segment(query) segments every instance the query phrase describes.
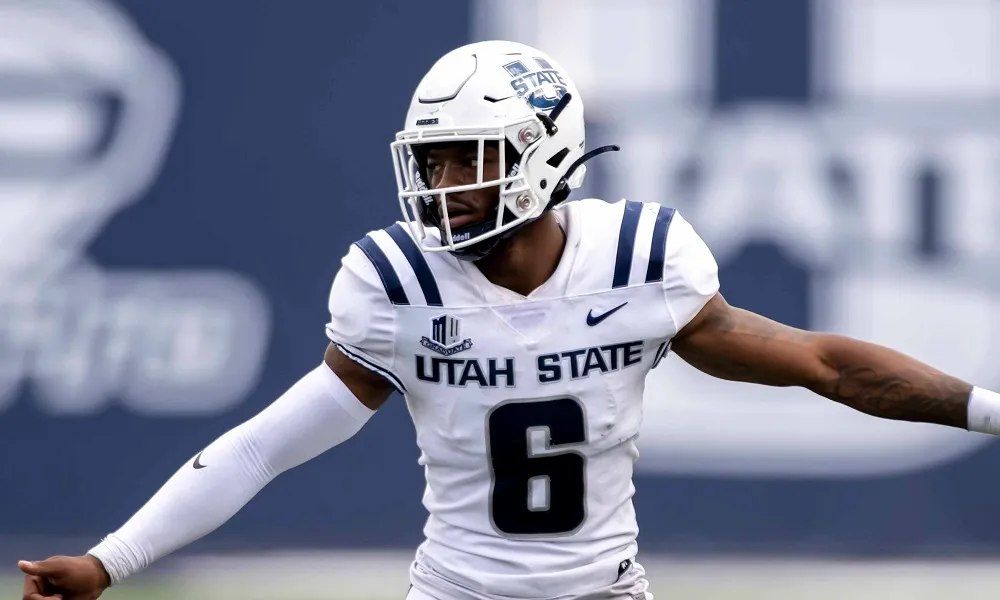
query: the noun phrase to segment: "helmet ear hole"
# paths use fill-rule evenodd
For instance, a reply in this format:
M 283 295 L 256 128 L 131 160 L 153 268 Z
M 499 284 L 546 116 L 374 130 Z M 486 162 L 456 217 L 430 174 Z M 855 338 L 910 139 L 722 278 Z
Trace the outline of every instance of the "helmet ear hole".
M 546 162 L 550 166 L 554 168 L 558 168 L 569 152 L 569 148 L 563 148 L 550 157 Z

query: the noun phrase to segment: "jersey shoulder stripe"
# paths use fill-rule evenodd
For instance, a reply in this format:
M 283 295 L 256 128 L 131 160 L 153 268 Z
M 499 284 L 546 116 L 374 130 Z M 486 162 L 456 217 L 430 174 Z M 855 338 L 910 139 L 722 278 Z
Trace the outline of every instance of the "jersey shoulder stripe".
M 346 344 L 331 340 L 334 345 L 345 355 L 350 359 L 364 367 L 384 377 L 401 393 L 405 394 L 407 391 L 399 377 L 387 369 L 378 365 L 362 356 L 357 350 Z
M 416 275 L 420 287 L 426 302 L 430 306 L 443 306 L 439 288 L 432 272 L 423 254 L 409 234 L 400 223 L 396 223 L 385 230 L 400 249 Z
M 354 243 L 366 256 L 373 265 L 381 281 L 391 303 L 395 305 L 408 305 L 409 301 L 398 276 L 390 261 L 374 239 L 369 234 Z
M 383 229 L 370 232 L 355 243 L 373 265 L 382 283 L 390 302 L 395 305 L 424 305 L 436 307 L 443 306 L 441 290 L 431 265 L 427 258 L 410 235 L 405 225 L 398 222 Z
M 636 233 L 642 209 L 642 203 L 631 201 L 626 201 L 619 232 L 612 288 L 619 288 L 628 285 L 635 245 Z
M 676 210 L 668 207 L 659 206 L 653 229 L 649 254 L 649 262 L 647 268 L 645 282 L 649 283 L 662 281 L 664 277 L 664 263 L 667 233 Z
M 617 208 L 617 216 L 611 218 L 620 218 L 617 241 L 614 251 L 615 259 L 610 288 L 617 289 L 633 285 L 663 282 L 666 276 L 666 247 L 668 234 L 676 213 L 675 209 L 651 202 L 621 201 L 610 205 Z M 588 219 L 595 221 L 608 218 L 604 212 L 592 208 Z

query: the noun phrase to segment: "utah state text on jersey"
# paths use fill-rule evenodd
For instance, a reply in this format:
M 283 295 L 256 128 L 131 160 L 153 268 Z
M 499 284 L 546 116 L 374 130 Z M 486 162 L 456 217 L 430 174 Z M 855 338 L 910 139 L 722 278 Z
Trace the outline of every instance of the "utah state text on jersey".
M 643 342 L 639 340 L 591 347 L 538 355 L 536 359 L 538 382 L 545 383 L 560 381 L 565 377 L 576 379 L 618 370 L 641 363 Z M 495 388 L 502 384 L 507 387 L 515 387 L 515 358 L 452 358 L 415 354 L 416 377 L 421 381 L 463 387 L 474 384 L 484 388 Z

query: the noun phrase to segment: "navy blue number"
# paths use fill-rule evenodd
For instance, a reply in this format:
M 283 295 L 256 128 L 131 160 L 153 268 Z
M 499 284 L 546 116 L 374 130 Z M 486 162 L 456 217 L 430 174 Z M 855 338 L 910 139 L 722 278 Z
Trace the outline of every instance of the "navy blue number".
M 585 519 L 585 460 L 583 455 L 571 449 L 559 451 L 558 446 L 586 442 L 584 411 L 580 404 L 572 397 L 547 400 L 501 404 L 488 417 L 487 428 L 493 479 L 491 510 L 494 524 L 499 531 L 513 535 L 558 534 L 575 530 Z M 529 429 L 547 428 L 550 452 L 540 455 L 531 455 L 529 445 Z M 548 501 L 546 506 L 534 507 L 529 504 L 531 481 L 537 478 L 547 479 Z

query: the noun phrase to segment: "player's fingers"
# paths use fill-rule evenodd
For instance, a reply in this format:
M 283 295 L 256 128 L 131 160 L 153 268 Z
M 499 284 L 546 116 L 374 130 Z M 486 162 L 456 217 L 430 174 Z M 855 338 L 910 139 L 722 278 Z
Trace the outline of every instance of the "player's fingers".
M 23 588 L 23 595 L 26 599 L 30 593 L 40 593 L 42 590 L 42 582 L 40 577 L 30 575 L 26 575 L 24 579 Z
M 37 563 L 24 560 L 18 561 L 18 568 L 23 572 L 29 575 L 40 575 L 39 568 Z
M 26 599 L 36 600 L 36 598 L 53 599 L 63 600 L 63 596 L 59 593 L 50 593 L 50 589 L 43 577 L 29 575 L 25 577 L 23 588 L 23 598 Z
M 40 561 L 29 561 L 23 560 L 18 562 L 18 568 L 28 575 L 42 576 L 53 575 L 57 567 L 57 563 L 51 559 Z
M 39 578 L 35 576 L 30 575 L 26 575 L 24 578 L 23 587 L 22 591 L 26 594 L 32 592 L 39 591 L 40 587 Z
M 23 597 L 22 595 L 23 600 L 63 600 L 62 594 L 47 594 L 44 589 L 45 587 L 42 578 L 35 576 L 29 576 L 25 578 Z
M 50 581 L 47 577 L 40 575 L 30 575 L 26 575 L 23 587 L 23 600 L 65 600 L 62 593 L 56 593 Z M 23 571 L 32 570 L 51 570 L 51 565 L 42 565 L 28 561 L 22 561 L 19 564 Z
M 63 600 L 62 594 L 48 594 L 45 592 L 46 588 L 43 577 L 29 575 L 25 577 L 22 600 Z

